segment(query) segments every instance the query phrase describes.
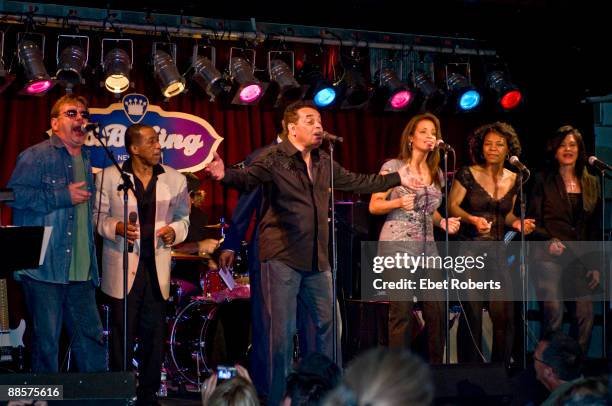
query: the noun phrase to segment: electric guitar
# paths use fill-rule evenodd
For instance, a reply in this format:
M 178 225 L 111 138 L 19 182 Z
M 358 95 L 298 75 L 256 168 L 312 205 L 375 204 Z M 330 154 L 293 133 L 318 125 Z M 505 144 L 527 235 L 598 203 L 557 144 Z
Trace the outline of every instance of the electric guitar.
M 9 324 L 8 302 L 7 289 L 7 283 L 6 279 L 0 279 L 0 363 L 5 362 L 13 362 L 19 365 L 21 364 L 13 355 L 16 351 L 24 348 L 23 337 L 26 326 L 25 322 L 22 318 L 17 329 L 10 329 Z

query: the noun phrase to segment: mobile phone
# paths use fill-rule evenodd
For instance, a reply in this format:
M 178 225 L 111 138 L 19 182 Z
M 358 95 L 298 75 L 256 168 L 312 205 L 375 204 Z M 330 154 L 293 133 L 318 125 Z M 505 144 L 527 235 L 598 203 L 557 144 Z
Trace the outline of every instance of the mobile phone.
M 217 379 L 220 380 L 225 380 L 230 379 L 236 376 L 237 372 L 236 368 L 233 366 L 228 366 L 220 365 L 218 366 L 217 367 Z

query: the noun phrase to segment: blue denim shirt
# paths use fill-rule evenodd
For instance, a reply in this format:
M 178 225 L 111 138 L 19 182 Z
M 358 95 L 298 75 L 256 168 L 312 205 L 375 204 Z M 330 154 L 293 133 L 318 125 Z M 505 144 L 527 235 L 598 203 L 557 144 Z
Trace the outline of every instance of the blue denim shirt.
M 22 274 L 40 281 L 65 284 L 69 283 L 69 271 L 72 254 L 72 233 L 74 225 L 74 208 L 67 185 L 73 182 L 72 158 L 59 137 L 52 135 L 50 139 L 28 148 L 19 155 L 16 166 L 6 187 L 14 189 L 15 200 L 10 204 L 13 208 L 13 223 L 18 226 L 52 226 L 53 228 L 43 265 L 36 269 L 23 270 L 14 274 L 18 281 Z M 99 279 L 93 234 L 93 219 L 87 223 L 91 258 L 90 276 L 95 286 L 99 285 Z M 95 186 L 88 152 L 82 151 L 87 177 L 88 190 L 95 196 Z M 93 212 L 93 198 L 89 200 L 91 214 Z

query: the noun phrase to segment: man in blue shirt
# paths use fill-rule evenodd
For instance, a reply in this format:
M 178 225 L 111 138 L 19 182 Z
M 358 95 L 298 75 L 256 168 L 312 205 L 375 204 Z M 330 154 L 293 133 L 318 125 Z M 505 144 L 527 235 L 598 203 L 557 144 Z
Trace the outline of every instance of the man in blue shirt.
M 51 124 L 52 134 L 50 138 L 27 149 L 20 154 L 8 185 L 15 192 L 15 200 L 11 204 L 14 210 L 14 224 L 21 226 L 51 226 L 52 231 L 43 264 L 37 268 L 18 271 L 15 276 L 22 284 L 29 311 L 33 320 L 32 367 L 33 372 L 58 372 L 58 347 L 62 324 L 66 327 L 70 340 L 70 347 L 80 372 L 106 371 L 106 356 L 100 319 L 95 300 L 95 289 L 99 284 L 92 221 L 94 184 L 89 156 L 82 148 L 86 137 L 81 128 L 89 118 L 87 101 L 83 97 L 68 93 L 55 103 L 51 111 Z

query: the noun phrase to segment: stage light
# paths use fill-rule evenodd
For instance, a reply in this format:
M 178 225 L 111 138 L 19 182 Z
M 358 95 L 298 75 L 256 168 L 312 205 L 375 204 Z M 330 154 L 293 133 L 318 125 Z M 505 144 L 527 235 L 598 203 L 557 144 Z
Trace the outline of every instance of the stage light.
M 5 70 L 4 64 L 0 55 L 0 93 L 2 93 L 14 80 L 16 76 L 12 74 Z
M 518 87 L 511 83 L 504 72 L 500 71 L 492 71 L 487 77 L 487 86 L 495 98 L 497 105 L 507 111 L 518 107 L 523 98 L 522 94 Z
M 344 75 L 339 84 L 343 91 L 343 97 L 344 99 L 341 105 L 341 109 L 353 109 L 364 107 L 370 96 L 366 81 L 360 67 L 356 64 L 350 64 L 345 70 Z
M 330 105 L 335 101 L 336 97 L 336 92 L 333 87 L 325 87 L 315 93 L 313 99 L 314 103 L 319 107 L 326 107 Z
M 395 71 L 389 68 L 384 68 L 378 73 L 379 85 L 379 91 L 384 99 L 386 104 L 385 110 L 398 111 L 404 110 L 409 107 L 413 99 L 413 94 L 408 85 L 402 82 L 398 77 Z
M 460 110 L 467 111 L 471 111 L 480 105 L 481 98 L 480 93 L 475 89 L 463 75 L 456 73 L 450 73 L 447 78 L 447 82 L 449 90 L 457 100 L 457 105 Z
M 62 85 L 68 88 L 71 88 L 81 83 L 82 78 L 81 76 L 81 72 L 85 66 L 86 62 L 86 54 L 82 47 L 78 45 L 71 45 L 64 48 L 58 58 L 58 69 L 56 73 L 56 77 Z
M 24 70 L 27 83 L 18 94 L 35 95 L 42 95 L 52 88 L 54 84 L 45 67 L 43 62 L 44 56 L 38 44 L 28 39 L 22 39 L 18 44 L 18 58 Z
M 305 63 L 299 74 L 299 78 L 302 83 L 308 86 L 305 98 L 312 99 L 316 106 L 323 108 L 332 105 L 335 101 L 337 96 L 337 92 L 330 81 L 325 79 L 319 67 L 309 63 Z
M 413 82 L 415 87 L 423 99 L 421 110 L 437 113 L 443 108 L 446 102 L 446 96 L 444 92 L 435 85 L 435 84 L 425 72 L 415 72 L 413 75 Z
M 162 94 L 168 98 L 178 95 L 185 90 L 185 79 L 179 73 L 176 65 L 171 55 L 164 51 L 157 48 L 154 52 L 154 71 L 156 78 L 159 83 Z
M 213 63 L 209 58 L 202 56 L 197 56 L 193 64 L 194 73 L 193 74 L 192 79 L 201 86 L 210 97 L 210 101 L 212 101 L 221 94 L 225 92 L 229 92 L 231 89 L 231 85 L 216 68 Z
M 112 48 L 105 56 L 103 62 L 103 68 L 105 76 L 104 83 L 107 90 L 117 95 L 118 95 L 127 90 L 130 86 L 130 73 L 132 64 L 132 60 L 125 50 L 121 48 Z
M 295 101 L 301 99 L 303 93 L 301 87 L 295 78 L 292 70 L 287 63 L 279 59 L 272 59 L 269 63 L 269 72 L 271 81 L 277 84 L 279 88 L 279 92 L 277 100 L 277 104 L 282 100 L 289 102 Z
M 3 59 L 4 47 L 4 32 L 0 31 L 0 94 L 15 80 L 15 76 L 6 70 Z
M 234 81 L 239 85 L 236 94 L 232 100 L 232 104 L 240 104 L 242 105 L 255 104 L 261 99 L 265 92 L 267 85 L 258 80 L 254 75 L 254 68 L 248 61 L 241 57 L 232 57 L 230 64 L 230 73 Z

